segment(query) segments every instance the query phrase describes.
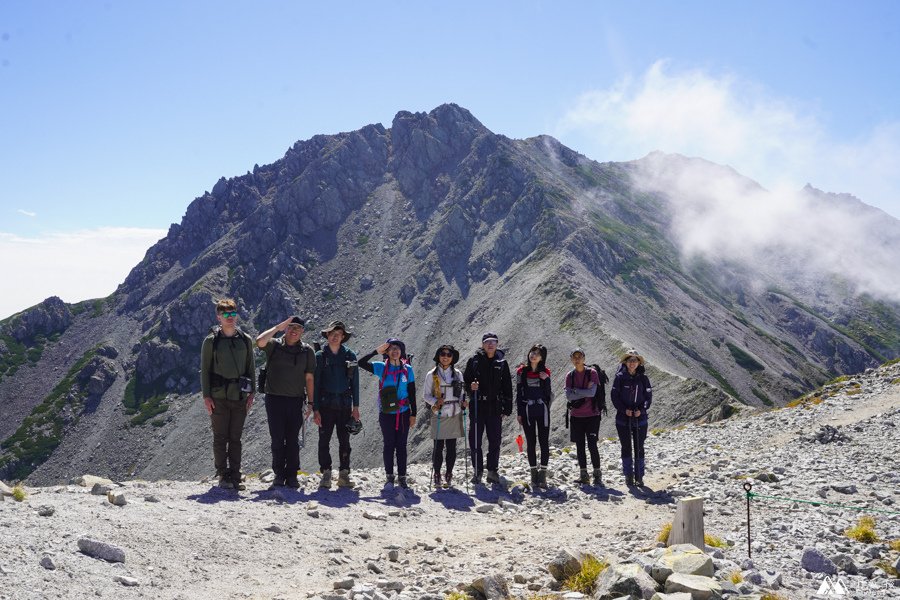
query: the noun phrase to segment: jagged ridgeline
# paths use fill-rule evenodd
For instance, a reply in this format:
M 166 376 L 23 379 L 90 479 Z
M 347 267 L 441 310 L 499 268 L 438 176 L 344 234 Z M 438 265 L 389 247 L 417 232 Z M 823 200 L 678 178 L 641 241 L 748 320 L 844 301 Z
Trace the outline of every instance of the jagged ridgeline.
M 350 346 L 367 352 L 389 336 L 401 337 L 415 356 L 413 366 L 423 374 L 437 345 L 450 341 L 471 355 L 486 328 L 497 332 L 515 364 L 534 340 L 546 344 L 558 398 L 571 347 L 578 346 L 611 373 L 623 348 L 635 346 L 647 357 L 655 387 L 654 426 L 725 417 L 745 405 L 781 405 L 835 376 L 859 371 L 900 355 L 899 305 L 852 293 L 840 278 L 798 279 L 749 262 L 683 259 L 673 232 L 673 197 L 635 184 L 635 174 L 651 159 L 677 171 L 691 161 L 682 157 L 658 154 L 631 163 L 596 163 L 545 136 L 516 141 L 490 132 L 464 108 L 449 104 L 427 113 L 399 112 L 389 129 L 373 124 L 354 132 L 319 136 L 294 144 L 281 160 L 238 177 L 222 180 L 188 206 L 185 216 L 146 255 L 111 297 L 68 305 L 54 297 L 1 323 L 0 339 L 0 477 L 49 482 L 90 471 L 105 475 L 184 478 L 207 473 L 211 466 L 209 425 L 199 397 L 199 348 L 214 319 L 212 300 L 225 295 L 238 300 L 242 326 L 254 334 L 297 312 L 309 320 L 305 341 L 315 341 L 320 326 L 339 317 L 355 330 Z M 363 434 L 354 438 L 353 464 L 372 466 L 380 460 L 373 382 L 363 373 Z M 246 469 L 263 469 L 269 461 L 264 411 L 257 407 L 250 417 L 245 435 Z M 418 427 L 410 443 L 414 461 L 431 453 L 426 430 Z M 562 416 L 564 401 L 553 405 L 553 441 L 568 439 Z M 315 471 L 314 443 L 305 444 L 302 465 Z M 884 225 L 897 240 L 898 223 L 892 220 Z

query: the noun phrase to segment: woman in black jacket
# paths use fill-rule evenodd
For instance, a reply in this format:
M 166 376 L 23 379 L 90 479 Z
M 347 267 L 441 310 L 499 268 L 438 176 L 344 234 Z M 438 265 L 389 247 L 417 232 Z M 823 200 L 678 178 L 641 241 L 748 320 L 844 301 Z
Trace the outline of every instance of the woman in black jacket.
M 634 350 L 629 350 L 622 358 L 620 366 L 615 376 L 611 392 L 611 399 L 616 409 L 616 427 L 621 446 L 622 464 L 627 486 L 644 486 L 643 478 L 645 469 L 644 447 L 648 426 L 648 410 L 652 401 L 652 387 L 644 369 L 644 359 Z
M 532 485 L 543 489 L 547 489 L 547 467 L 549 459 L 549 430 L 550 406 L 552 402 L 550 372 L 545 366 L 547 351 L 541 344 L 534 344 L 526 356 L 526 361 L 517 368 L 516 402 L 518 423 L 523 427 L 527 444 L 527 456 L 530 467 Z M 536 442 L 541 445 L 540 469 L 537 464 L 536 449 Z

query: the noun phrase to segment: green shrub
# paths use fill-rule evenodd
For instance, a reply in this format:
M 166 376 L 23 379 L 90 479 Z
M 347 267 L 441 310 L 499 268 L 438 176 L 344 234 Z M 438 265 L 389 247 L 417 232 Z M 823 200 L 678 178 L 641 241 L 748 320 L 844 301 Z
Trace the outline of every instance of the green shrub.
M 719 537 L 709 534 L 704 534 L 704 541 L 707 546 L 718 548 L 723 548 L 727 547 L 727 543 Z
M 21 484 L 18 484 L 13 487 L 12 492 L 12 497 L 18 502 L 22 502 L 27 498 L 27 494 L 24 488 Z
M 593 595 L 596 580 L 599 574 L 609 566 L 606 562 L 599 560 L 592 556 L 587 556 L 584 561 L 580 571 L 567 578 L 563 584 L 562 588 L 588 595 Z
M 870 516 L 864 516 L 859 519 L 856 525 L 846 530 L 845 533 L 848 537 L 857 541 L 870 544 L 879 541 L 875 529 L 875 519 Z

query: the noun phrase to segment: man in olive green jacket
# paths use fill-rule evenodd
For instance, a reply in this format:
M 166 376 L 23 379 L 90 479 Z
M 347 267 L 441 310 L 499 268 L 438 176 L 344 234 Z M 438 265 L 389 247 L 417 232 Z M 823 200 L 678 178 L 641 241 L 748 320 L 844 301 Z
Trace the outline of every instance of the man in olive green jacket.
M 219 325 L 204 339 L 201 351 L 201 385 L 205 406 L 211 418 L 214 461 L 220 487 L 240 490 L 245 489 L 241 473 L 241 437 L 246 416 L 253 403 L 255 388 L 255 367 L 251 337 L 237 327 L 237 306 L 233 299 L 223 299 L 216 302 L 216 314 Z

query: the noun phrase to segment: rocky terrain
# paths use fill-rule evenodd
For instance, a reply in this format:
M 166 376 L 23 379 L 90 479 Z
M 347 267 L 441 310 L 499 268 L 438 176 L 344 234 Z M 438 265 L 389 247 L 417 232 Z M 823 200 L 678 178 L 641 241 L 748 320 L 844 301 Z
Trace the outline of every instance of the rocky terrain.
M 21 503 L 4 496 L 0 506 L 0 598 L 320 598 L 324 599 L 445 598 L 452 593 L 491 598 L 590 598 L 560 588 L 560 580 L 589 555 L 611 564 L 596 579 L 595 598 L 650 597 L 657 592 L 674 594 L 657 598 L 814 598 L 825 580 L 842 582 L 848 598 L 900 598 L 900 459 L 900 364 L 895 363 L 836 381 L 779 409 L 743 413 L 720 422 L 690 424 L 653 432 L 648 441 L 647 487 L 628 490 L 618 472 L 618 445 L 609 439 L 601 445 L 606 487 L 575 486 L 574 452 L 568 446 L 553 450 L 549 491 L 528 490 L 523 454 L 505 454 L 500 462 L 508 486 L 465 488 L 461 463 L 455 489 L 430 491 L 428 465 L 414 464 L 415 484 L 409 492 L 386 486 L 378 469 L 354 470 L 355 490 L 318 490 L 315 476 L 302 476 L 300 490 L 268 489 L 266 474 L 249 477 L 246 492 L 222 491 L 208 481 L 105 481 L 85 476 L 64 486 L 26 487 L 27 497 Z M 677 500 L 693 496 L 705 497 L 705 531 L 720 548 L 665 547 L 656 538 L 673 517 Z M 874 517 L 873 537 L 859 542 L 845 533 L 865 515 Z M 746 498 L 742 483 L 752 482 L 752 559 L 747 559 Z
M 671 178 L 703 168 L 705 189 L 738 188 L 766 194 L 758 185 L 729 169 L 700 160 L 658 153 L 627 163 L 595 163 L 546 136 L 516 141 L 490 131 L 465 109 L 448 103 L 428 113 L 398 112 L 392 123 L 296 142 L 279 161 L 218 182 L 188 205 L 185 216 L 146 255 L 111 297 L 71 304 L 53 298 L 0 322 L 0 477 L 38 484 L 61 483 L 87 471 L 117 479 L 197 479 L 209 465 L 208 422 L 199 398 L 199 347 L 214 320 L 212 300 L 223 295 L 237 298 L 243 327 L 255 334 L 297 312 L 309 320 L 307 343 L 330 319 L 341 318 L 355 330 L 351 347 L 364 353 L 393 335 L 405 341 L 421 374 L 438 344 L 452 341 L 466 357 L 475 351 L 484 330 L 495 331 L 515 364 L 536 339 L 550 349 L 549 367 L 562 375 L 572 346 L 584 347 L 588 359 L 613 372 L 622 349 L 637 347 L 647 359 L 655 390 L 655 426 L 668 427 L 698 419 L 713 421 L 743 408 L 779 406 L 838 375 L 857 372 L 900 356 L 900 305 L 871 296 L 841 273 L 829 271 L 790 245 L 767 245 L 764 260 L 686 255 L 682 249 L 685 205 L 702 217 L 707 204 L 736 202 L 735 198 L 701 195 L 667 184 Z M 803 193 L 813 212 L 836 213 L 836 222 L 865 228 L 852 252 L 891 266 L 900 262 L 900 222 L 856 200 L 807 188 Z M 363 376 L 363 431 L 355 457 L 361 465 L 376 466 L 380 436 L 374 424 L 374 383 Z M 256 408 L 248 424 L 245 466 L 259 472 L 267 466 L 268 442 L 262 409 Z M 563 402 L 554 403 L 552 442 L 564 445 Z M 424 428 L 411 441 L 412 456 L 421 459 L 430 451 Z M 308 465 L 315 454 L 307 446 L 302 459 Z M 505 433 L 513 437 L 516 424 L 509 421 Z M 560 378 L 553 389 L 561 399 Z M 803 232 L 814 238 L 829 232 Z

